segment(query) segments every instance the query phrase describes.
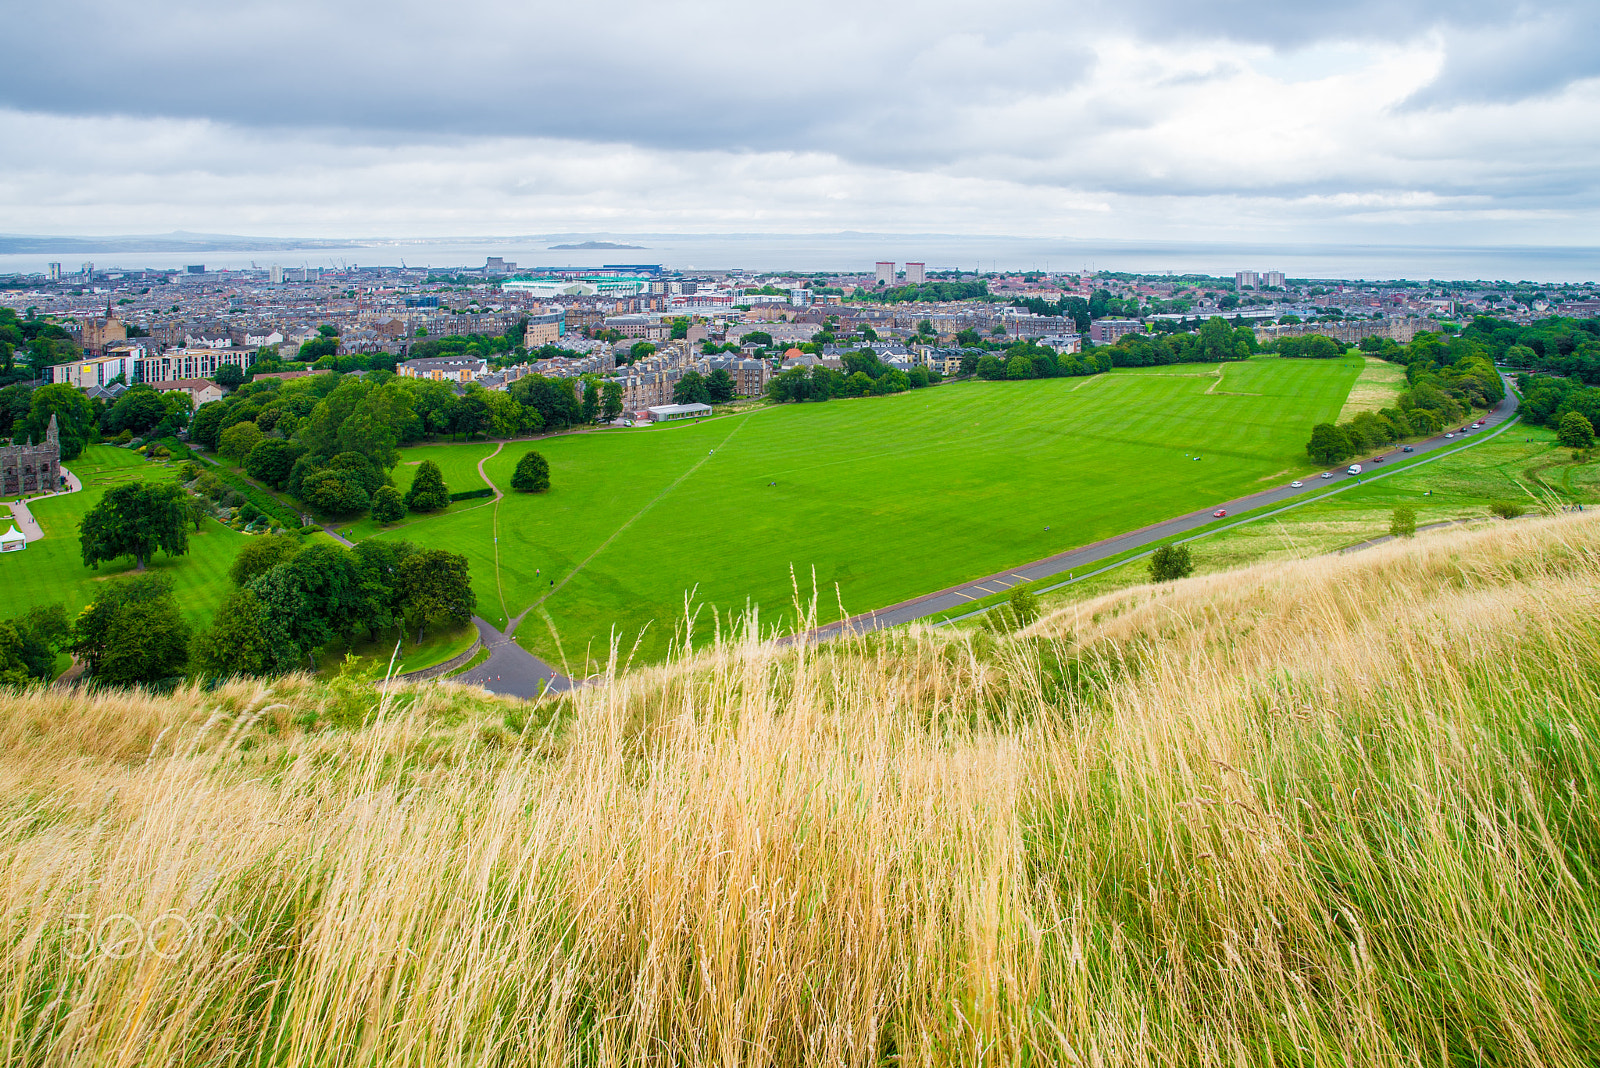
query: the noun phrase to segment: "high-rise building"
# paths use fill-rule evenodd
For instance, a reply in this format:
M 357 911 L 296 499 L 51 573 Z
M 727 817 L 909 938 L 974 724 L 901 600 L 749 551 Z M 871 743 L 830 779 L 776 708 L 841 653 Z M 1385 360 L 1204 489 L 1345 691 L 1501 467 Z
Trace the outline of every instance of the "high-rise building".
M 49 280 L 53 282 L 60 282 L 62 279 L 62 264 L 58 262 L 52 262 L 48 264 L 49 272 Z
M 905 266 L 906 284 L 922 284 L 926 281 L 925 272 L 925 262 L 907 262 Z
M 94 270 L 94 266 L 92 262 L 84 262 L 82 265 L 82 277 L 85 282 L 92 280 Z
M 876 266 L 876 282 L 885 285 L 892 285 L 895 280 L 895 273 L 896 264 L 892 261 L 877 261 Z
M 1254 271 L 1237 271 L 1235 277 L 1236 285 L 1236 289 L 1241 290 L 1248 288 L 1254 289 L 1259 287 L 1260 282 L 1258 272 Z
M 269 283 L 275 285 L 281 285 L 284 281 L 284 271 L 282 267 L 278 265 L 272 265 L 269 269 Z
M 1281 289 L 1285 287 L 1285 276 L 1283 272 L 1279 271 L 1267 271 L 1262 276 L 1262 284 L 1269 288 L 1277 288 Z

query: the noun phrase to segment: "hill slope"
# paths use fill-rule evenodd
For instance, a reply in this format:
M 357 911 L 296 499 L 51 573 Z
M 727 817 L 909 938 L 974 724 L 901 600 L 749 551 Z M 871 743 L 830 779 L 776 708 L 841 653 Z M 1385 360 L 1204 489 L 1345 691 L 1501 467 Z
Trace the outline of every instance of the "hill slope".
M 750 628 L 662 666 L 610 676 L 561 705 L 512 705 L 452 686 L 401 691 L 382 700 L 361 685 L 297 680 L 164 699 L 32 692 L 0 703 L 0 903 L 10 915 L 0 1031 L 18 1063 L 254 1063 L 1587 1064 L 1600 1049 L 1597 739 L 1600 735 L 1600 524 L 1566 516 L 1400 542 L 1350 557 L 1269 566 L 1122 592 L 1065 609 L 1016 636 L 918 631 L 804 650 L 757 643 Z

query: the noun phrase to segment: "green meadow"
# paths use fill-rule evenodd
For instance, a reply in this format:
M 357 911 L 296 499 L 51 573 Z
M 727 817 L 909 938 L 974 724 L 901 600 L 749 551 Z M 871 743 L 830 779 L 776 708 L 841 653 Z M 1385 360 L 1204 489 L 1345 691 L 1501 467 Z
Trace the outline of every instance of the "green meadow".
M 817 590 L 821 620 L 876 608 L 1228 499 L 1311 470 L 1303 449 L 1312 424 L 1337 416 L 1364 364 L 1358 356 L 1328 362 L 1257 358 L 1243 363 L 1126 370 L 1089 378 L 949 385 L 887 397 L 765 408 L 693 424 L 567 435 L 507 445 L 484 466 L 495 485 L 507 490 L 516 459 L 533 447 L 552 465 L 552 490 L 415 520 L 380 535 L 463 552 L 470 558 L 480 613 L 498 626 L 532 608 L 516 638 L 534 652 L 578 666 L 585 651 L 600 657 L 614 629 L 626 652 L 639 637 L 642 657 L 662 656 L 690 606 L 700 628 L 759 605 L 763 626 L 792 626 L 795 586 L 806 600 Z M 404 449 L 404 461 L 460 450 L 443 468 L 452 491 L 461 488 L 448 472 L 472 472 L 490 445 Z
M 98 582 L 135 571 L 131 560 L 101 565 L 98 571 L 83 566 L 78 539 L 78 523 L 112 485 L 129 480 L 173 481 L 177 474 L 170 465 L 150 463 L 134 451 L 103 445 L 90 445 L 78 459 L 65 465 L 83 481 L 83 492 L 31 499 L 27 504 L 46 535 L 21 552 L 0 556 L 0 619 L 35 605 L 63 603 L 71 616 L 93 601 Z M 148 569 L 173 577 L 176 598 L 187 621 L 196 628 L 205 625 L 228 591 L 227 567 L 247 537 L 207 517 L 198 532 L 191 531 L 187 556 L 173 558 L 158 552 Z

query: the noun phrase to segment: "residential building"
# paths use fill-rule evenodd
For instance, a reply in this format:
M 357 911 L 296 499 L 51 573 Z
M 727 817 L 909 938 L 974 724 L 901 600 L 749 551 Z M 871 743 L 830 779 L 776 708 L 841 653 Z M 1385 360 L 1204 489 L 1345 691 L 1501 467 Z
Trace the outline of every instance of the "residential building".
M 921 262 L 906 262 L 905 267 L 905 283 L 910 284 L 924 284 L 926 280 L 925 263 Z
M 1235 277 L 1236 289 L 1241 290 L 1248 288 L 1252 289 L 1259 288 L 1260 281 L 1258 272 L 1254 271 L 1237 271 Z
M 403 377 L 413 377 L 436 381 L 469 382 L 488 373 L 487 360 L 472 356 L 450 356 L 443 357 L 411 359 L 400 363 L 396 366 L 396 374 Z
M 204 404 L 222 399 L 224 393 L 220 386 L 206 379 L 186 379 L 182 380 L 147 383 L 158 392 L 183 392 L 189 396 L 192 408 L 196 409 Z
M 875 282 L 883 285 L 894 285 L 897 265 L 892 261 L 877 261 L 875 267 Z
M 121 376 L 125 382 L 134 381 L 135 358 L 122 350 L 110 354 L 49 366 L 43 374 L 48 383 L 64 383 L 85 390 L 95 387 L 102 387 Z M 144 353 L 141 347 L 137 352 Z
M 1285 288 L 1286 281 L 1284 273 L 1280 271 L 1268 271 L 1263 274 L 1261 280 L 1262 285 L 1268 288 L 1276 288 L 1280 289 Z
M 531 350 L 559 341 L 566 334 L 566 311 L 558 306 L 554 311 L 542 314 L 529 316 L 524 335 L 524 345 Z
M 1097 343 L 1110 343 L 1127 334 L 1144 332 L 1143 324 L 1138 320 L 1130 319 L 1103 319 L 1092 321 L 1090 329 L 1090 339 Z
M 229 349 L 209 348 L 179 348 L 158 355 L 144 354 L 134 360 L 134 373 L 129 380 L 135 382 L 168 382 L 182 379 L 213 378 L 220 366 L 231 365 L 246 370 L 255 363 L 256 350 L 240 348 Z

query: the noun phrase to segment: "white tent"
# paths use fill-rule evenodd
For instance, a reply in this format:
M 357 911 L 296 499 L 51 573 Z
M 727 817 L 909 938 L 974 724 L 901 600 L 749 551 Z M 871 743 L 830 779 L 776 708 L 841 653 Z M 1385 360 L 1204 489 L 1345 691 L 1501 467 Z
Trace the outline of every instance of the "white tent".
M 26 537 L 12 524 L 6 533 L 0 535 L 0 553 L 23 550 L 26 546 Z

